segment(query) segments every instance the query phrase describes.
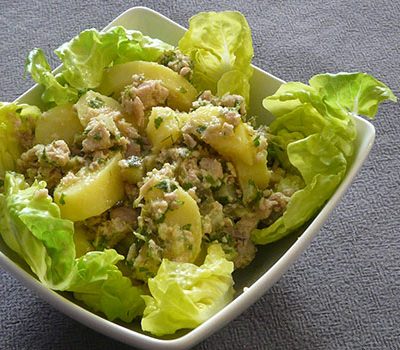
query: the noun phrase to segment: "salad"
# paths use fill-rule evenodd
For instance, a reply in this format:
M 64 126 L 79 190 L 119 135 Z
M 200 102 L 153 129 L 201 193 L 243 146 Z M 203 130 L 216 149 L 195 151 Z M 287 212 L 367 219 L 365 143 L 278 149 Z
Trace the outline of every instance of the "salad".
M 251 115 L 249 103 L 253 51 L 250 27 L 240 12 L 200 13 L 190 19 L 189 28 L 176 47 L 162 41 L 122 27 L 115 27 L 105 32 L 86 30 L 54 51 L 64 64 L 58 74 L 53 74 L 42 49 L 33 49 L 28 56 L 25 69 L 42 88 L 41 106 L 13 103 L 0 103 L 0 234 L 5 243 L 25 260 L 39 280 L 49 289 L 71 292 L 76 300 L 111 320 L 133 321 L 140 320 L 143 331 L 160 336 L 196 327 L 224 307 L 234 296 L 233 270 L 250 267 L 258 246 L 279 240 L 309 222 L 332 195 L 344 176 L 355 147 L 356 131 L 353 115 L 362 115 L 373 118 L 381 101 L 397 99 L 386 85 L 365 73 L 318 74 L 307 83 L 291 82 L 282 85 L 274 95 L 265 97 L 262 105 L 276 117 L 269 126 L 257 124 L 257 116 Z

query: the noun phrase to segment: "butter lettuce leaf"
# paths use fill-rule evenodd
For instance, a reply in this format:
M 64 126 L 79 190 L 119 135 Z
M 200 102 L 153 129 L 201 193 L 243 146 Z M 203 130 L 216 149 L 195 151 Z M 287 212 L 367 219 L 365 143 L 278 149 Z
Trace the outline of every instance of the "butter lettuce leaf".
M 215 94 L 221 96 L 227 93 L 238 93 L 245 97 L 248 103 L 249 91 L 250 87 L 248 83 L 252 75 L 253 70 L 251 66 L 251 61 L 254 53 L 252 43 L 251 30 L 244 16 L 238 12 L 228 11 L 223 12 L 202 12 L 192 17 L 189 22 L 189 29 L 184 35 L 179 42 L 179 49 L 192 58 L 194 64 L 193 75 L 193 84 L 199 91 L 204 90 L 210 90 Z
M 378 109 L 379 103 L 387 99 L 396 103 L 397 98 L 387 86 L 372 76 L 365 73 L 343 73 L 334 74 L 318 74 L 311 78 L 309 82 L 310 86 L 317 90 L 319 94 L 328 106 L 335 110 L 341 110 L 345 113 L 350 112 L 356 115 L 362 115 L 370 118 L 374 118 Z
M 299 173 L 304 181 L 305 186 L 293 194 L 284 214 L 271 225 L 263 229 L 257 229 L 252 232 L 252 239 L 257 244 L 265 244 L 273 242 L 283 237 L 310 220 L 333 194 L 345 175 L 349 161 L 354 152 L 354 142 L 357 136 L 353 116 L 359 114 L 373 118 L 377 112 L 378 106 L 384 100 L 396 101 L 396 97 L 388 87 L 371 76 L 364 73 L 341 73 L 337 74 L 322 74 L 312 77 L 309 85 L 296 82 L 290 82 L 282 85 L 275 94 L 264 99 L 263 104 L 276 118 L 270 125 L 271 138 L 270 145 L 272 153 L 277 157 L 284 168 L 291 173 Z
M 35 106 L 25 104 L 9 103 L 0 103 L 0 179 L 3 179 L 6 171 L 9 170 L 15 170 L 16 161 L 23 151 L 23 146 L 22 142 L 25 137 L 33 133 L 35 122 L 36 119 L 40 117 L 41 113 L 40 109 Z
M 30 52 L 27 59 L 26 68 L 36 82 L 44 86 L 42 98 L 45 103 L 52 103 L 57 105 L 76 102 L 81 94 L 88 89 L 93 89 L 99 86 L 102 80 L 104 69 L 113 65 L 136 60 L 157 61 L 164 51 L 174 49 L 171 45 L 157 39 L 153 39 L 137 31 L 128 30 L 118 25 L 105 32 L 101 32 L 94 29 L 85 30 L 68 42 L 60 46 L 55 52 L 63 64 L 60 73 L 56 76 L 52 73 L 42 49 L 35 49 Z
M 26 183 L 22 175 L 11 172 L 5 174 L 4 194 L 0 194 L 0 230 L 2 238 L 8 246 L 22 257 L 45 286 L 52 289 L 64 290 L 68 287 L 74 269 L 75 249 L 73 239 L 73 223 L 68 220 L 61 219 L 59 207 L 52 202 L 52 198 L 48 195 L 45 182 L 34 182 L 31 187 Z
M 84 30 L 78 36 L 74 37 L 71 41 L 64 44 L 54 51 L 63 63 L 63 70 L 62 75 L 69 85 L 77 89 L 94 88 L 100 84 L 104 68 L 110 65 L 117 55 L 117 50 L 120 38 L 120 30 L 114 28 L 111 30 L 103 33 L 93 29 Z
M 200 266 L 188 263 L 174 262 L 164 259 L 155 277 L 148 280 L 148 284 L 151 296 L 143 296 L 146 306 L 142 320 L 142 329 L 158 336 L 175 333 L 178 329 L 194 328 L 211 317 L 233 299 L 233 280 L 231 276 L 233 269 L 233 263 L 226 260 L 225 254 L 219 244 L 214 244 L 209 247 L 204 263 Z
M 121 40 L 119 41 L 118 50 L 118 56 L 114 62 L 114 64 L 119 64 L 138 60 L 142 61 L 157 62 L 163 53 L 174 49 L 174 46 L 157 39 L 144 35 L 139 31 L 133 30 L 127 30 L 121 27 L 116 28 L 120 33 Z
M 78 300 L 82 301 L 95 311 L 99 311 L 105 314 L 109 320 L 114 320 L 118 318 L 126 322 L 131 322 L 134 318 L 143 313 L 144 306 L 144 302 L 140 295 L 144 293 L 141 288 L 133 286 L 129 278 L 123 276 L 116 264 L 125 258 L 112 249 L 107 249 L 103 251 L 95 251 L 89 252 L 76 260 L 75 272 L 68 290 L 74 292 L 74 297 Z
M 33 80 L 44 87 L 44 90 L 41 97 L 43 101 L 48 104 L 55 104 L 59 105 L 71 102 L 72 103 L 78 99 L 78 90 L 65 83 L 60 76 L 56 77 L 52 72 L 49 64 L 42 49 L 38 48 L 34 48 L 28 55 L 25 66 L 25 70 L 31 74 Z

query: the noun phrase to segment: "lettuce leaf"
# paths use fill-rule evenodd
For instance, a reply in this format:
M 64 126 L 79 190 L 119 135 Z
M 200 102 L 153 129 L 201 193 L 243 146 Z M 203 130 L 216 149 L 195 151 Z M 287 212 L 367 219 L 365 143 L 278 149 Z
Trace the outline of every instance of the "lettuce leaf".
M 115 264 L 125 258 L 112 249 L 107 249 L 103 251 L 95 251 L 89 252 L 76 260 L 76 270 L 68 290 L 74 292 L 74 296 L 77 300 L 81 300 L 93 310 L 103 312 L 107 317 L 111 321 L 118 318 L 126 322 L 130 322 L 137 316 L 143 314 L 144 303 L 141 297 L 143 291 L 141 288 L 132 286 L 130 279 L 124 276 Z
M 124 258 L 114 250 L 90 252 L 75 260 L 74 227 L 72 221 L 61 219 L 59 207 L 52 200 L 47 191 L 45 182 L 34 182 L 30 187 L 25 181 L 23 175 L 7 172 L 5 176 L 4 194 L 0 194 L 0 234 L 7 245 L 23 258 L 44 285 L 50 289 L 74 292 L 75 297 L 83 302 L 95 311 L 103 312 L 111 320 L 118 318 L 126 322 L 130 322 L 143 311 L 144 303 L 141 297 L 142 289 L 133 286 L 128 278 L 123 276 L 115 264 Z
M 378 109 L 379 103 L 387 99 L 396 103 L 397 98 L 387 86 L 370 75 L 363 73 L 343 73 L 335 74 L 319 74 L 311 78 L 309 82 L 312 87 L 316 89 L 326 104 L 335 110 L 340 110 L 344 113 L 350 112 L 355 115 L 362 115 L 370 118 L 374 118 Z
M 135 60 L 157 61 L 164 51 L 174 49 L 172 46 L 157 39 L 153 39 L 137 31 L 129 31 L 118 25 L 105 32 L 100 32 L 94 29 L 85 30 L 68 42 L 60 46 L 55 52 L 62 62 L 63 66 L 60 75 L 54 76 L 42 50 L 38 49 L 32 50 L 28 56 L 26 68 L 34 80 L 45 88 L 42 98 L 45 103 L 54 103 L 58 105 L 68 102 L 72 103 L 76 102 L 80 94 L 88 89 L 93 89 L 100 85 L 104 69 L 114 64 L 122 63 Z
M 73 239 L 73 225 L 71 221 L 61 219 L 59 209 L 47 192 L 45 182 L 36 182 L 30 187 L 25 181 L 23 175 L 7 172 L 5 176 L 4 194 L 0 194 L 0 225 L 1 235 L 6 244 L 23 258 L 45 286 L 52 289 L 65 290 L 68 286 L 74 269 L 75 249 Z
M 117 55 L 117 50 L 120 38 L 120 29 L 114 28 L 109 31 L 103 33 L 93 29 L 85 30 L 68 42 L 60 46 L 55 52 L 63 64 L 63 70 L 62 75 L 69 85 L 77 89 L 94 88 L 100 84 L 104 68 L 110 65 Z
M 25 134 L 33 133 L 34 124 L 35 120 L 41 115 L 40 109 L 35 106 L 25 104 L 9 103 L 0 103 L 0 177 L 2 180 L 7 170 L 15 170 L 16 161 L 23 151 L 21 141 Z
M 174 46 L 166 43 L 158 39 L 156 39 L 143 35 L 141 32 L 133 30 L 126 30 L 122 27 L 118 27 L 124 40 L 120 40 L 118 48 L 118 56 L 113 64 L 119 64 L 137 60 L 144 61 L 157 62 L 162 54 L 166 51 L 174 50 Z M 125 34 L 121 32 L 125 30 Z
M 388 87 L 366 73 L 340 73 L 338 74 L 323 74 L 317 75 L 310 79 L 310 85 L 294 82 L 283 84 L 274 95 L 264 99 L 263 104 L 276 118 L 270 125 L 272 153 L 276 155 L 286 170 L 300 173 L 305 183 L 305 187 L 294 193 L 284 214 L 270 226 L 263 229 L 257 229 L 252 232 L 252 239 L 257 244 L 265 244 L 273 242 L 281 238 L 298 228 L 313 217 L 316 213 L 333 194 L 346 173 L 348 162 L 354 151 L 354 142 L 356 138 L 356 131 L 353 116 L 357 114 L 361 114 L 371 118 L 375 116 L 379 103 L 387 99 L 396 102 L 396 98 Z
M 142 320 L 142 329 L 158 336 L 175 333 L 178 329 L 189 328 L 194 328 L 212 316 L 230 302 L 233 296 L 233 280 L 231 276 L 233 269 L 233 263 L 226 260 L 225 255 L 219 244 L 210 245 L 203 265 L 197 266 L 193 264 L 174 262 L 164 259 L 156 276 L 147 281 L 152 296 L 143 296 L 146 306 Z
M 25 66 L 25 70 L 31 74 L 33 80 L 39 84 L 43 85 L 44 89 L 41 97 L 44 102 L 49 104 L 53 103 L 59 105 L 71 102 L 72 103 L 78 99 L 78 93 L 77 89 L 62 83 L 60 77 L 57 79 L 51 71 L 51 68 L 42 49 L 38 48 L 34 48 L 28 55 Z
M 209 90 L 221 96 L 227 93 L 237 93 L 245 97 L 247 103 L 250 89 L 249 81 L 252 75 L 251 61 L 253 56 L 253 48 L 250 28 L 244 16 L 238 12 L 227 11 L 225 12 L 202 12 L 192 17 L 189 22 L 189 29 L 184 35 L 179 42 L 179 49 L 184 53 L 190 56 L 194 63 L 193 78 L 193 83 L 198 90 Z

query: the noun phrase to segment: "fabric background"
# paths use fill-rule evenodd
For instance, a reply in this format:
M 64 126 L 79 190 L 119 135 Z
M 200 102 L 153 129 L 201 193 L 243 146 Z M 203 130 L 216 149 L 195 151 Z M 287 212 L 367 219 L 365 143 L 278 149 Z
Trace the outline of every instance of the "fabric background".
M 195 350 L 218 349 L 400 349 L 400 218 L 399 137 L 400 133 L 398 104 L 383 104 L 375 123 L 376 142 L 368 160 L 341 202 L 309 248 L 274 287 L 249 309 L 223 329 L 197 346 Z M 305 82 L 313 75 L 321 72 L 364 71 L 372 74 L 389 85 L 399 98 L 400 54 L 400 1 L 323 1 L 220 1 L 211 2 L 193 1 L 89 1 L 22 1 L 0 0 L 0 100 L 12 101 L 33 84 L 22 78 L 24 61 L 28 51 L 34 47 L 41 47 L 48 53 L 84 29 L 90 27 L 101 28 L 126 9 L 138 5 L 151 7 L 183 25 L 194 14 L 203 10 L 235 9 L 244 13 L 252 29 L 255 52 L 254 64 L 285 80 L 297 80 Z M 61 314 L 24 287 L 4 270 L 0 269 L 0 349 L 12 350 L 83 349 L 129 349 L 129 347 L 99 334 Z

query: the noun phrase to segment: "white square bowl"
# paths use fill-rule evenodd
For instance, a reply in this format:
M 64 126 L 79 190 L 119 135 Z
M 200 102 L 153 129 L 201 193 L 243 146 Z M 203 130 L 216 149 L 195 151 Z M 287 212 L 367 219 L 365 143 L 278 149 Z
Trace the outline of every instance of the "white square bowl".
M 0 237 L 0 264 L 26 286 L 34 291 L 45 300 L 62 312 L 85 325 L 101 333 L 133 346 L 154 350 L 161 349 L 172 349 L 176 350 L 188 348 L 193 346 L 224 326 L 260 298 L 284 273 L 307 247 L 349 186 L 365 160 L 374 142 L 375 132 L 373 125 L 361 118 L 355 116 L 357 135 L 355 153 L 346 175 L 334 194 L 318 214 L 307 226 L 283 239 L 267 246 L 259 246 L 256 258 L 248 268 L 234 272 L 236 294 L 234 300 L 219 312 L 194 330 L 188 331 L 181 331 L 172 336 L 159 339 L 143 333 L 138 323 L 128 324 L 111 322 L 87 309 L 76 301 L 67 293 L 59 293 L 45 288 L 34 276 L 25 262 L 6 246 L 4 242 Z M 176 45 L 185 31 L 183 27 L 154 11 L 144 7 L 135 7 L 123 13 L 109 24 L 105 29 L 118 25 L 122 25 L 126 28 L 139 30 L 145 34 Z M 251 81 L 251 114 L 260 116 L 260 122 L 267 123 L 271 120 L 271 116 L 263 108 L 261 102 L 264 97 L 273 94 L 283 82 L 283 81 L 254 66 L 254 74 Z M 20 97 L 17 101 L 40 105 L 41 87 L 35 86 Z

